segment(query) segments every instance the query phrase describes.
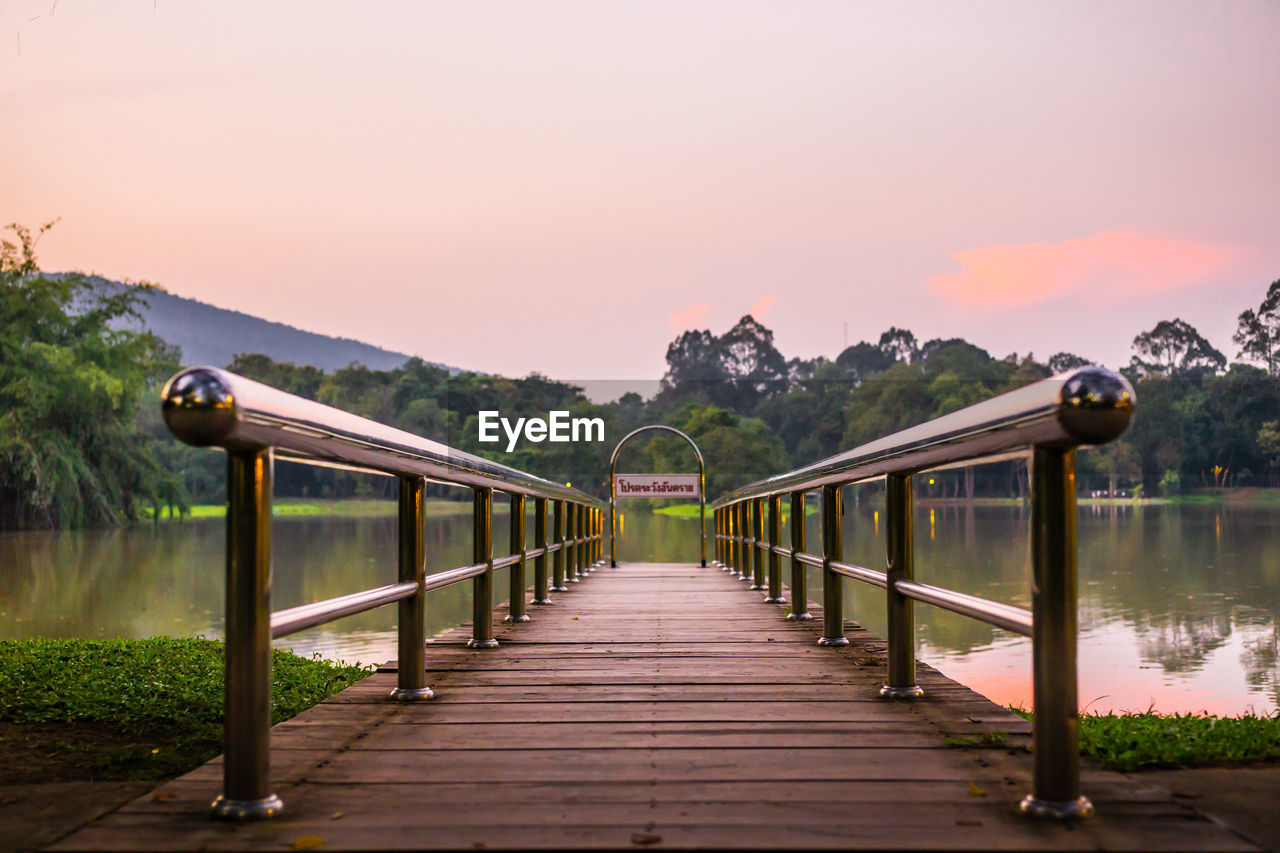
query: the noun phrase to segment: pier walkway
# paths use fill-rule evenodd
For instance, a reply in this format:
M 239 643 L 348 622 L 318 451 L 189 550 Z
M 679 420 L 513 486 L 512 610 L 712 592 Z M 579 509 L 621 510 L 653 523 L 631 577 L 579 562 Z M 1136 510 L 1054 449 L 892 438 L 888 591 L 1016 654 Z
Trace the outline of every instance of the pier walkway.
M 1173 799 L 1161 788 L 1085 767 L 1082 786 L 1097 807 L 1096 817 L 1066 823 L 1023 816 L 1017 803 L 1032 786 L 1029 726 L 1019 718 L 921 663 L 918 680 L 926 697 L 908 703 L 878 696 L 885 674 L 884 643 L 848 622 L 848 648 L 817 647 L 822 620 L 794 622 L 726 571 L 687 564 L 625 564 L 598 568 L 548 606 L 532 608 L 533 622 L 503 625 L 496 650 L 467 649 L 468 630 L 458 629 L 427 645 L 426 668 L 436 698 L 406 705 L 387 698 L 397 683 L 393 665 L 272 730 L 272 777 L 287 811 L 273 820 L 236 824 L 209 819 L 209 803 L 221 789 L 220 758 L 68 836 L 52 850 L 164 850 L 649 848 L 856 849 L 1253 850 L 1245 840 Z M 1004 747 L 956 747 L 995 732 L 1004 733 Z

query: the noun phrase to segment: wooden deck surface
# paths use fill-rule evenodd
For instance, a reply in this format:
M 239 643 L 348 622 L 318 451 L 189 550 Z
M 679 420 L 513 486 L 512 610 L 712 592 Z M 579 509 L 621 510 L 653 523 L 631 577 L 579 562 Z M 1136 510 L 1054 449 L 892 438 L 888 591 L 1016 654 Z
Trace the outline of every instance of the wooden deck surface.
M 435 700 L 405 706 L 386 699 L 396 680 L 392 666 L 272 730 L 273 778 L 287 812 L 276 820 L 242 826 L 212 821 L 206 811 L 222 780 L 218 759 L 65 838 L 54 850 L 284 850 L 313 835 L 328 849 L 712 848 L 1174 850 L 1251 850 L 1255 847 L 1156 788 L 1111 772 L 1085 769 L 1083 785 L 1100 812 L 1096 818 L 1067 825 L 1025 818 L 1015 806 L 1031 786 L 1027 723 L 922 664 L 919 679 L 928 696 L 916 702 L 887 702 L 876 695 L 884 677 L 883 642 L 848 623 L 849 648 L 827 649 L 814 645 L 821 622 L 795 623 L 725 572 L 683 564 L 631 564 L 599 570 L 546 607 L 529 607 L 535 621 L 499 629 L 500 649 L 479 652 L 465 649 L 466 631 L 452 631 L 427 647 Z M 1005 731 L 1009 748 L 954 748 L 947 740 Z

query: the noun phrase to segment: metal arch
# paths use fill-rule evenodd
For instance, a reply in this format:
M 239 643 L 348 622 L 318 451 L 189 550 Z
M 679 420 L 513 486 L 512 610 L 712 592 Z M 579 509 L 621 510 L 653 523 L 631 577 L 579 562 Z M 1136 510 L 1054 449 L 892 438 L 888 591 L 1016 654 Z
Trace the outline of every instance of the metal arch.
M 705 525 L 706 489 L 705 463 L 700 450 L 692 439 L 679 429 L 665 425 L 647 425 L 634 430 L 622 438 L 616 446 L 610 458 L 609 482 L 610 490 L 609 502 L 610 512 L 610 566 L 616 568 L 616 494 L 615 471 L 616 460 L 622 448 L 630 439 L 643 432 L 656 430 L 670 432 L 684 439 L 694 451 L 699 467 L 700 539 L 700 552 L 701 566 L 706 568 L 706 529 Z

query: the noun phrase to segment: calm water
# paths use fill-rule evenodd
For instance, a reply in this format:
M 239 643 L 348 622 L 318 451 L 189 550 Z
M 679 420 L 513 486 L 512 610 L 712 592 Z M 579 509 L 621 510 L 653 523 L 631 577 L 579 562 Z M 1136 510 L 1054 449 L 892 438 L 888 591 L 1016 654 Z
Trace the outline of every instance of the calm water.
M 1280 555 L 1272 545 L 1280 528 L 1280 509 L 1169 506 L 1165 507 L 1083 507 L 1080 514 L 1080 699 L 1088 710 L 1206 711 L 1224 714 L 1275 711 L 1280 688 L 1277 639 L 1280 620 Z M 126 530 L 48 533 L 0 533 L 0 637 L 221 636 L 223 595 L 223 522 L 202 521 Z M 918 507 L 916 577 L 924 581 L 1027 606 L 1027 511 L 1018 507 Z M 350 519 L 280 519 L 274 526 L 274 607 L 279 609 L 395 581 L 396 537 L 394 517 Z M 999 702 L 1030 704 L 1029 641 L 954 615 L 917 605 L 919 657 Z M 395 657 L 395 607 L 388 607 L 283 639 L 278 645 L 337 659 L 378 662 Z M 696 560 L 696 522 L 632 510 L 624 513 L 619 560 Z M 471 562 L 470 514 L 427 520 L 428 565 L 437 571 Z M 846 522 L 846 559 L 875 568 L 883 568 L 883 521 L 870 506 L 850 505 Z M 428 630 L 439 632 L 470 618 L 470 585 L 464 583 L 428 595 Z M 845 580 L 846 614 L 880 635 L 884 632 L 883 591 Z M 816 514 L 807 518 L 810 550 L 820 549 Z M 495 516 L 495 543 L 507 543 L 508 519 Z M 820 598 L 819 572 L 810 572 L 810 597 Z M 505 595 L 506 575 L 501 570 L 494 589 Z

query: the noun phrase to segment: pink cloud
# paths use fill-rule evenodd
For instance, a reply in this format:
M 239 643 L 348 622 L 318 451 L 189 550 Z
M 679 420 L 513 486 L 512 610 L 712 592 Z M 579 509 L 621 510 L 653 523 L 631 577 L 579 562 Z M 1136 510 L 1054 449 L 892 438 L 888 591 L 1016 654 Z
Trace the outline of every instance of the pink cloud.
M 1056 243 L 1030 243 L 969 249 L 950 254 L 961 271 L 933 275 L 927 280 L 929 289 L 957 302 L 979 305 L 1025 305 L 1040 302 L 1068 293 L 1084 293 L 1114 300 L 1132 298 L 1205 284 L 1228 270 L 1237 259 L 1238 252 L 1227 247 L 1114 230 Z
M 668 324 L 671 329 L 678 332 L 694 328 L 702 324 L 709 309 L 709 302 L 704 301 L 688 305 L 683 311 L 668 316 Z
M 759 320 L 764 317 L 776 302 L 776 298 L 771 294 L 766 294 L 754 302 L 751 308 L 751 314 L 755 319 Z

